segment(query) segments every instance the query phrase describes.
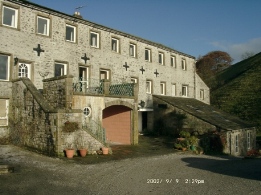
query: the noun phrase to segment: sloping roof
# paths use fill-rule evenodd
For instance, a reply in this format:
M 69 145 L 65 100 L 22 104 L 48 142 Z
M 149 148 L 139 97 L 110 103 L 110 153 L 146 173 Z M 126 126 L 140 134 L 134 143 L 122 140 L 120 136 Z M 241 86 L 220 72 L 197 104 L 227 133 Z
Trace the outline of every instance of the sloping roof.
M 7 1 L 28 7 L 32 9 L 44 12 L 48 14 L 56 15 L 57 16 L 80 23 L 85 24 L 92 27 L 109 32 L 110 32 L 135 40 L 154 46 L 171 52 L 179 54 L 185 56 L 195 59 L 195 57 L 193 56 L 179 51 L 156 42 L 150 41 L 140 37 L 133 35 L 117 30 L 86 20 L 78 17 L 54 10 L 50 8 L 36 4 L 32 2 L 23 0 L 5 0 Z
M 244 121 L 239 118 L 213 107 L 198 100 L 191 98 L 185 98 L 166 96 L 153 95 L 153 97 L 157 98 L 161 100 L 190 114 L 202 120 L 211 124 L 224 130 L 236 130 L 254 127 L 254 124 Z

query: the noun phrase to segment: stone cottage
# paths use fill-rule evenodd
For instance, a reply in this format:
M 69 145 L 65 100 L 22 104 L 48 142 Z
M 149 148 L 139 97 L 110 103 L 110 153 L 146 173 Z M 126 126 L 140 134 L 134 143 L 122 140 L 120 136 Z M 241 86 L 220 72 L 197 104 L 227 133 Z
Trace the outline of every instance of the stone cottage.
M 196 99 L 205 104 L 209 104 L 209 89 L 196 73 L 195 68 L 195 57 L 178 51 L 160 44 L 91 22 L 82 18 L 79 12 L 70 15 L 23 0 L 0 0 L 0 88 L 0 106 L 1 110 L 0 125 L 0 138 L 10 138 L 12 142 L 55 155 L 61 154 L 67 143 L 66 137 L 71 137 L 73 144 L 77 143 L 77 137 L 83 137 L 88 140 L 94 151 L 106 143 L 127 144 L 137 144 L 139 132 L 153 129 L 153 95 L 158 95 Z M 63 131 L 63 127 L 69 123 L 77 123 L 82 130 L 67 134 Z

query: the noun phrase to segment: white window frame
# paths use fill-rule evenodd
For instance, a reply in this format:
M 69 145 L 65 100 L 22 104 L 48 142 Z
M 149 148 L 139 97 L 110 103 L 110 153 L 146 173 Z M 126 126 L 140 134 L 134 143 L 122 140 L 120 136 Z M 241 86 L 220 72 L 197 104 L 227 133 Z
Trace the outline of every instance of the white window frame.
M 100 43 L 100 34 L 96 32 L 92 31 L 90 33 L 90 46 L 95 48 L 99 48 L 100 46 L 99 47 Z M 93 38 L 92 35 L 95 35 Z M 94 37 L 94 41 L 93 39 Z
M 7 6 L 4 5 L 2 9 L 2 25 L 5 26 L 11 27 L 13 28 L 17 28 L 18 26 L 18 9 L 17 9 Z M 5 9 L 8 9 L 14 11 L 14 15 L 12 15 L 12 19 L 11 24 L 6 24 L 4 23 L 4 19 L 6 15 L 5 14 Z
M 54 77 L 67 75 L 67 64 L 56 62 L 55 61 L 54 68 Z M 60 74 L 59 75 L 57 74 L 56 76 L 56 65 L 62 65 L 63 66 L 63 70 L 62 67 L 60 70 Z
M 129 48 L 129 55 L 133 57 L 136 57 L 136 44 L 130 43 Z
M 100 69 L 100 80 L 106 79 L 104 80 L 110 80 L 110 70 L 106 69 Z M 105 76 L 105 78 L 102 78 L 102 74 L 106 75 Z
M 76 41 L 76 27 L 72 25 L 66 24 L 66 26 L 65 37 L 66 41 L 75 43 Z M 73 29 L 73 30 L 70 35 L 70 39 L 67 39 L 67 28 L 69 28 Z
M 9 81 L 10 77 L 10 56 L 9 55 L 1 54 L 0 52 L 0 56 L 6 56 L 7 58 L 7 64 L 2 64 L 1 59 L 0 61 L 0 71 L 3 73 L 1 66 L 6 66 L 6 79 L 2 79 L 0 78 L 1 81 Z
M 85 117 L 90 117 L 91 116 L 91 112 L 92 112 L 90 107 L 84 107 L 83 109 L 83 113 Z
M 166 83 L 165 82 L 161 82 L 160 85 L 160 94 L 162 95 L 166 95 Z
M 177 68 L 176 67 L 176 57 L 175 56 L 171 56 L 171 60 L 170 58 L 171 63 L 171 67 Z
M 172 84 L 172 96 L 176 96 L 176 84 Z
M 146 80 L 146 92 L 147 94 L 151 94 L 152 92 L 152 81 L 150 80 Z
M 203 100 L 204 100 L 204 90 L 202 88 L 200 91 L 200 99 Z
M 182 85 L 182 88 L 181 93 L 183 97 L 188 97 L 188 86 L 186 85 Z
M 250 150 L 251 148 L 251 132 L 247 132 L 247 149 Z
M 119 39 L 117 38 L 111 38 L 111 47 L 112 51 L 113 51 L 117 53 L 119 53 L 120 49 L 119 51 Z M 115 41 L 115 45 L 114 43 Z
M 4 117 L 0 117 L 0 120 L 6 120 L 6 124 L 1 125 L 1 124 L 0 122 L 0 126 L 8 126 L 8 114 L 9 104 L 9 100 L 6 99 L 6 100 L 1 99 L 1 101 L 4 100 L 2 101 L 6 101 L 6 107 L 5 105 L 6 113 L 5 111 L 6 115 Z M 2 108 L 0 109 L 5 109 L 3 108 Z
M 183 59 L 181 60 L 182 70 L 187 70 L 186 61 L 187 60 Z
M 45 17 L 39 16 L 37 16 L 37 34 L 44 35 L 45 36 L 49 36 L 50 34 L 50 19 Z M 39 32 L 39 19 L 44 20 L 46 20 L 46 25 L 47 26 L 43 27 L 45 32 L 41 33 L 43 32 Z
M 138 83 L 138 78 L 132 77 L 131 78 L 131 82 L 134 83 Z
M 235 152 L 238 153 L 239 152 L 238 145 L 239 140 L 238 139 L 238 135 L 239 134 L 235 135 Z
M 145 61 L 151 62 L 151 49 L 145 48 Z M 146 59 L 146 50 L 148 54 L 148 59 Z
M 164 65 L 164 53 L 160 52 L 159 52 L 158 56 L 159 60 L 159 64 Z
M 31 79 L 31 64 L 23 63 L 19 63 L 18 68 L 18 77 L 20 78 L 25 77 Z

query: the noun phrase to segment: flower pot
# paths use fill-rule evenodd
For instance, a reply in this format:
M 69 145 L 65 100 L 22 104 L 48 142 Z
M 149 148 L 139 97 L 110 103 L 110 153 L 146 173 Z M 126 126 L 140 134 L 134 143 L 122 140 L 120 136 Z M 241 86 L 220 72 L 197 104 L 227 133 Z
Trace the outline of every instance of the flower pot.
M 102 151 L 104 155 L 110 154 L 109 153 L 109 148 L 105 147 L 102 147 Z
M 182 151 L 186 151 L 188 149 L 186 148 L 182 148 Z
M 80 152 L 81 157 L 85 157 L 87 153 L 87 149 L 79 149 L 79 154 Z
M 196 150 L 196 146 L 192 145 L 191 144 L 190 148 L 193 152 L 194 151 Z
M 67 149 L 65 151 L 66 153 L 66 157 L 69 158 L 73 158 L 74 154 L 74 149 Z

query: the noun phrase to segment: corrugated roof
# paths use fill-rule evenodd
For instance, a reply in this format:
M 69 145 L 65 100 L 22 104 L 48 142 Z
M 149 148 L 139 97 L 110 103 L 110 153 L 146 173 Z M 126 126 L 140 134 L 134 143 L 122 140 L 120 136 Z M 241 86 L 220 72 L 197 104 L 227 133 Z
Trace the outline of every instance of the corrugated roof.
M 211 124 L 224 130 L 235 130 L 249 128 L 254 127 L 254 124 L 244 121 L 237 117 L 222 111 L 214 107 L 192 98 L 185 98 L 177 97 L 165 96 L 153 95 L 153 97 L 157 98 L 186 112 L 202 120 Z

